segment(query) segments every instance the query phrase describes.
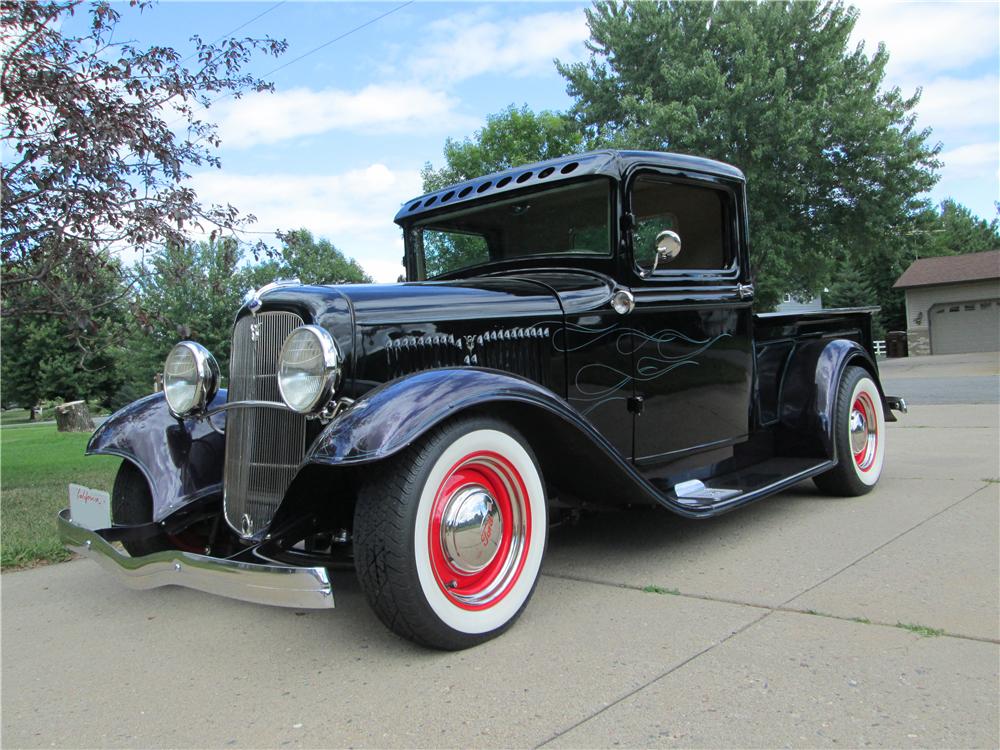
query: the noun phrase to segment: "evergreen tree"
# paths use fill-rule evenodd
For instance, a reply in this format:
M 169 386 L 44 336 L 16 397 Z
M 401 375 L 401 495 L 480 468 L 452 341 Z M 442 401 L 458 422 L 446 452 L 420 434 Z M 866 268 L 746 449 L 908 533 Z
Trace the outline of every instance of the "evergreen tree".
M 946 199 L 939 206 L 937 211 L 930 210 L 932 217 L 927 220 L 920 231 L 927 237 L 920 251 L 921 258 L 947 255 L 955 255 L 1000 250 L 1000 220 L 995 218 L 989 222 L 974 215 L 971 210 L 951 199 Z
M 177 342 L 188 339 L 196 341 L 206 347 L 216 358 L 223 373 L 227 374 L 233 322 L 245 293 L 253 284 L 248 280 L 249 268 L 241 268 L 242 252 L 236 240 L 226 239 L 180 245 L 168 244 L 155 253 L 141 268 L 132 311 L 133 320 L 128 342 L 122 349 L 120 359 L 127 386 L 119 396 L 117 405 L 153 391 L 154 376 L 161 371 L 165 357 Z

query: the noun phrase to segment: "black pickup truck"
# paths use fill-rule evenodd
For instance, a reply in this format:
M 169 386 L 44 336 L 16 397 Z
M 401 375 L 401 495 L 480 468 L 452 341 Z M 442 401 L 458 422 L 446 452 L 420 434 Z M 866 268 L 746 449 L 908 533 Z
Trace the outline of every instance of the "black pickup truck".
M 333 607 L 329 570 L 352 565 L 371 605 L 390 629 L 419 643 L 450 650 L 475 645 L 506 630 L 526 606 L 537 581 L 551 523 L 581 509 L 652 505 L 689 518 L 710 518 L 811 478 L 822 492 L 858 496 L 876 486 L 885 458 L 885 421 L 906 404 L 883 393 L 873 352 L 870 310 L 828 310 L 796 315 L 754 313 L 744 176 L 732 166 L 700 158 L 660 153 L 601 151 L 533 164 L 464 182 L 407 202 L 394 219 L 404 232 L 406 282 L 386 285 L 311 286 L 279 281 L 251 294 L 235 318 L 227 390 L 212 354 L 194 341 L 177 343 L 164 364 L 164 390 L 125 407 L 95 431 L 87 452 L 120 456 L 123 463 L 110 494 L 82 487 L 58 520 L 66 546 L 95 558 L 133 588 L 182 585 L 256 602 L 298 607 Z

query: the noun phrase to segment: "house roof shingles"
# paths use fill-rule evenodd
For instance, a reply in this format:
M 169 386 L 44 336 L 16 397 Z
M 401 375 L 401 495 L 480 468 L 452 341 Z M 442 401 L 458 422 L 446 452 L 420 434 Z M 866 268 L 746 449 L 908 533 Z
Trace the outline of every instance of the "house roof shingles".
M 912 263 L 894 284 L 892 288 L 901 289 L 923 286 L 965 282 L 1000 278 L 1000 250 L 952 256 L 945 256 L 919 259 Z

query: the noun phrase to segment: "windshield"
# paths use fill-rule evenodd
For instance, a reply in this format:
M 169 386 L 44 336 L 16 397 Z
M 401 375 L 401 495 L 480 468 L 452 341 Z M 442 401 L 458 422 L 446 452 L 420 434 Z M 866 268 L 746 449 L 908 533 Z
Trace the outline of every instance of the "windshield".
M 611 251 L 610 215 L 610 180 L 598 178 L 568 186 L 494 202 L 433 217 L 415 224 L 407 236 L 407 251 L 412 258 L 410 267 L 418 280 L 432 278 L 467 268 L 498 261 L 529 257 L 578 254 L 608 256 Z

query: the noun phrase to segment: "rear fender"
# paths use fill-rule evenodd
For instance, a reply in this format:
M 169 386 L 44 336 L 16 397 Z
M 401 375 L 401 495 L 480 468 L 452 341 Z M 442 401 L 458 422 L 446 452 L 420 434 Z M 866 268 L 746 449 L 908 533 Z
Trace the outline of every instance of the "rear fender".
M 224 455 L 224 437 L 205 420 L 180 420 L 170 414 L 163 393 L 156 393 L 132 403 L 109 417 L 93 434 L 86 449 L 87 455 L 114 455 L 130 461 L 141 470 L 151 489 L 154 521 L 158 521 L 185 506 L 209 495 L 221 492 Z M 220 406 L 226 402 L 227 392 L 221 389 L 211 403 L 210 407 Z M 220 431 L 224 429 L 225 412 L 211 418 Z
M 891 421 L 876 364 L 867 351 L 856 342 L 846 339 L 812 341 L 798 346 L 786 371 L 781 389 L 781 423 L 786 439 L 799 444 L 816 444 L 824 456 L 834 458 L 834 426 L 837 390 L 847 366 L 859 366 L 868 371 L 880 392 L 887 420 Z

